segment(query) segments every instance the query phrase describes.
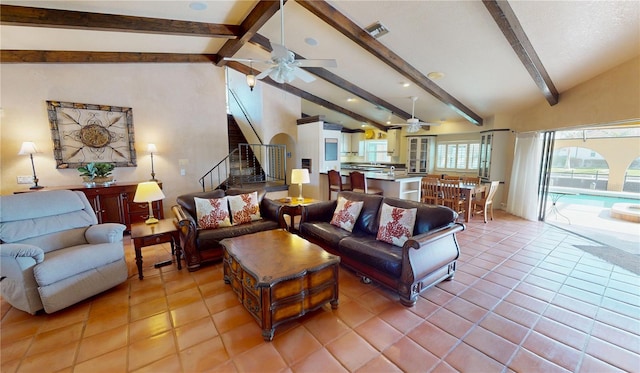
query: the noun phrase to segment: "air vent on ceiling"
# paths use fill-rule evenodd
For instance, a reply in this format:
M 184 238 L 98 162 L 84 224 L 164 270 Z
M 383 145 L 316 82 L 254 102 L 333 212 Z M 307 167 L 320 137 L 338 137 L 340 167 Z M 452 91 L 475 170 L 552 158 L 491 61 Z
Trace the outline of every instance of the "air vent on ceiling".
M 378 21 L 366 27 L 365 29 L 372 37 L 377 38 L 378 38 L 388 33 L 389 31 L 386 27 Z

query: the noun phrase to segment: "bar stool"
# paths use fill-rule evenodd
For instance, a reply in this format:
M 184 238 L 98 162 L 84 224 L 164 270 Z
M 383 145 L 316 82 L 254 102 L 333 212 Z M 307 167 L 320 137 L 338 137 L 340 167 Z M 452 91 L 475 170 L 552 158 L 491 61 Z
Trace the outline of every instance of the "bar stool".
M 366 178 L 364 174 L 356 171 L 350 173 L 350 177 L 351 187 L 354 192 L 358 192 L 368 194 L 383 195 L 383 190 L 376 188 L 368 188 Z
M 349 191 L 351 190 L 351 186 L 348 184 L 342 184 L 342 177 L 339 171 L 333 170 L 328 170 L 328 178 L 329 190 L 328 199 L 331 200 L 332 198 L 332 192 Z

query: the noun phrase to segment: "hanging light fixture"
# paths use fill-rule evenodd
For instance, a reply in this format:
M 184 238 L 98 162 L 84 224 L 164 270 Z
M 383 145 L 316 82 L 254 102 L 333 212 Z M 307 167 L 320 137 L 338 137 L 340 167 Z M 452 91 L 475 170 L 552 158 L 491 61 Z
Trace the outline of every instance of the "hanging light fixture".
M 253 73 L 252 62 L 250 62 L 250 74 L 246 76 L 246 80 L 249 87 L 252 92 L 256 84 L 256 78 L 254 74 Z

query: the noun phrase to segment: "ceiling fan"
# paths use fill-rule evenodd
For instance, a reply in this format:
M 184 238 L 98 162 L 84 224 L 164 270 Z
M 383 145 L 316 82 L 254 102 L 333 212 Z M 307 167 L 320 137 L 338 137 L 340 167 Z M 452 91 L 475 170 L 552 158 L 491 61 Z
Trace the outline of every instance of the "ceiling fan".
M 294 53 L 286 48 L 284 44 L 284 1 L 280 0 L 281 32 L 281 44 L 270 42 L 272 50 L 270 60 L 262 60 L 233 58 L 225 57 L 223 60 L 254 63 L 263 63 L 272 66 L 267 69 L 255 77 L 257 79 L 262 79 L 267 76 L 279 83 L 291 83 L 296 77 L 307 83 L 314 81 L 316 77 L 299 67 L 337 67 L 337 63 L 335 59 L 306 59 L 296 60 Z
M 424 126 L 438 126 L 441 124 L 439 123 L 421 122 L 420 120 L 414 117 L 415 107 L 415 103 L 419 97 L 413 96 L 409 97 L 412 101 L 412 111 L 411 118 L 407 119 L 406 123 L 394 124 L 396 126 L 408 126 L 407 131 L 409 133 L 413 133 L 417 132 Z

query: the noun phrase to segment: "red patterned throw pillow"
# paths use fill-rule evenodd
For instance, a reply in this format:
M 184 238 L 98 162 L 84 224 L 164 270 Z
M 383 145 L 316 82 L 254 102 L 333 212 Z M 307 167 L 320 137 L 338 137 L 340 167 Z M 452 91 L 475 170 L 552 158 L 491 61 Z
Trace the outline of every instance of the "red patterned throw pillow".
M 229 227 L 231 224 L 228 206 L 227 197 L 215 199 L 206 199 L 194 197 L 195 207 L 196 205 L 197 224 L 200 229 L 213 229 L 221 227 Z
M 417 211 L 417 208 L 406 209 L 395 207 L 384 203 L 381 209 L 380 224 L 376 239 L 385 242 L 401 247 L 412 235 L 415 223 Z
M 232 196 L 228 196 L 232 219 L 232 225 L 238 225 L 261 219 L 258 201 L 257 192 L 253 192 L 251 193 Z
M 331 224 L 351 232 L 360 213 L 363 206 L 363 201 L 352 201 L 348 200 L 343 197 L 339 197 L 337 202 L 337 206 L 330 223 Z

